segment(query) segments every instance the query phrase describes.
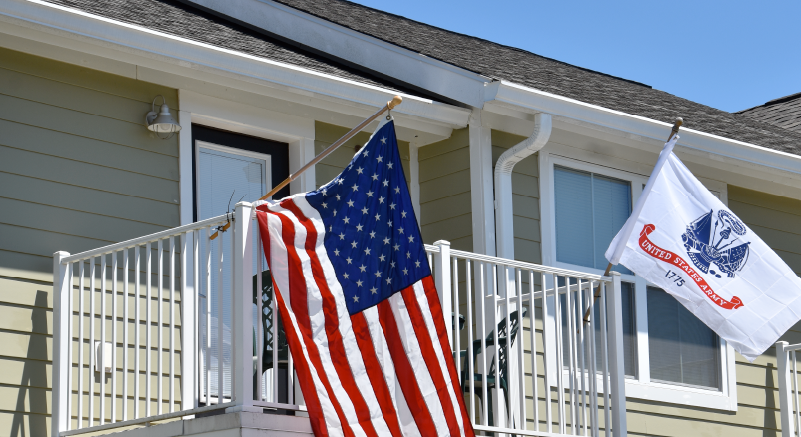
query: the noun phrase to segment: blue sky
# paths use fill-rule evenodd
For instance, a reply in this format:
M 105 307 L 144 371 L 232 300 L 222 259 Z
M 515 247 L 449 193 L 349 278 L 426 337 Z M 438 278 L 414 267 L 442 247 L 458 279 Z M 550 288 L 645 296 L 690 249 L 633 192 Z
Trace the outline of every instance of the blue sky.
M 400 1 L 354 0 L 362 4 L 450 30 L 486 39 L 580 66 L 644 83 L 672 94 L 727 111 L 735 111 L 758 105 L 773 99 L 801 91 L 801 34 L 798 20 L 801 15 L 801 1 L 670 1 L 548 1 L 404 0 Z

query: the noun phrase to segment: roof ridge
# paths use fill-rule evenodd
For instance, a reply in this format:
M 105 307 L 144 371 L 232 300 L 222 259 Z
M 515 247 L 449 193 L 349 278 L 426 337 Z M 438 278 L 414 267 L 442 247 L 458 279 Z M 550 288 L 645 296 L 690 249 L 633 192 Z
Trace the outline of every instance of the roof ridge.
M 757 108 L 766 107 L 781 103 L 783 103 L 801 98 L 801 92 L 800 92 L 789 95 L 771 100 L 763 104 L 752 107 L 738 111 L 734 112 L 736 114 L 742 114 Z
M 475 36 L 439 27 L 420 21 L 397 14 L 385 11 L 358 3 L 348 0 L 334 0 L 343 3 L 347 3 L 355 7 L 412 22 L 436 30 L 490 44 L 500 47 L 520 52 L 592 73 L 601 75 L 641 86 L 653 89 L 650 85 L 637 81 L 613 75 L 573 64 L 553 58 L 545 56 L 517 47 L 500 43 Z M 358 30 L 344 24 L 335 22 L 328 18 L 314 13 L 308 10 L 302 11 L 319 18 L 350 29 L 360 33 L 365 34 L 365 32 Z M 405 48 L 405 49 L 419 53 L 419 51 L 401 45 L 396 42 L 388 41 L 372 34 L 368 36 L 376 38 L 393 45 Z M 295 8 L 293 5 L 283 0 L 273 0 L 291 7 Z M 425 55 L 443 62 L 453 65 L 455 65 L 447 61 L 437 58 L 433 56 Z M 456 67 L 469 70 L 461 65 Z

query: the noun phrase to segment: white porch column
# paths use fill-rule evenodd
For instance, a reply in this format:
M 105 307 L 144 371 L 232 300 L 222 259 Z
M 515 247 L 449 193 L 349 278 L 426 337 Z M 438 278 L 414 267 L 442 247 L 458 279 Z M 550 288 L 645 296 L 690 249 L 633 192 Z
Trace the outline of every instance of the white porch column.
M 439 252 L 434 254 L 435 283 L 440 299 L 441 306 L 448 332 L 449 344 L 452 344 L 452 339 L 453 333 L 450 327 L 453 322 L 451 313 L 453 313 L 452 300 L 452 285 L 450 257 L 450 242 L 443 240 L 438 240 L 433 244 L 439 248 Z
M 248 202 L 238 202 L 235 208 L 233 273 L 233 292 L 234 300 L 232 328 L 234 351 L 232 367 L 232 391 L 235 398 L 233 402 L 234 406 L 227 408 L 226 412 L 248 411 L 253 412 L 262 412 L 262 408 L 254 407 L 253 379 L 254 375 L 253 366 L 253 316 L 252 312 L 253 278 L 252 266 L 254 253 L 251 215 L 253 206 Z
M 421 225 L 420 206 L 420 195 L 419 172 L 419 162 L 418 155 L 420 144 L 416 138 L 409 144 L 409 157 L 410 161 L 409 170 L 410 178 L 409 182 L 410 188 L 410 194 L 415 214 L 419 225 Z
M 196 366 L 196 335 L 199 325 L 196 311 L 197 305 L 197 294 L 195 293 L 196 275 L 195 255 L 199 249 L 199 243 L 194 237 L 194 232 L 181 233 L 181 300 L 181 320 L 182 326 L 181 337 L 181 389 L 182 409 L 192 409 L 198 407 L 198 399 Z
M 294 173 L 315 157 L 314 142 L 314 138 L 301 138 L 289 144 L 289 161 L 290 173 Z M 295 194 L 308 192 L 316 189 L 316 178 L 315 169 L 312 168 L 302 174 L 296 179 L 290 183 L 290 194 Z
M 51 437 L 59 437 L 61 431 L 68 430 L 70 415 L 68 408 L 68 400 L 70 396 L 68 384 L 68 380 L 71 364 L 68 360 L 71 343 L 69 336 L 69 325 L 71 321 L 66 312 L 69 306 L 71 287 L 70 288 L 71 265 L 62 264 L 62 260 L 71 254 L 61 251 L 53 254 L 53 352 L 51 414 L 52 412 Z M 89 417 L 92 417 L 93 412 L 89 411 Z
M 192 131 L 191 127 L 192 113 L 187 111 L 179 111 L 179 121 L 182 128 L 178 133 L 179 139 L 179 164 L 180 224 L 185 225 L 194 222 L 194 204 L 192 160 L 192 155 L 194 151 L 192 140 Z
M 494 215 L 492 161 L 491 136 L 491 128 L 482 126 L 481 109 L 474 109 L 469 120 L 469 151 L 470 157 L 472 218 L 473 252 L 488 255 L 495 255 L 495 224 Z

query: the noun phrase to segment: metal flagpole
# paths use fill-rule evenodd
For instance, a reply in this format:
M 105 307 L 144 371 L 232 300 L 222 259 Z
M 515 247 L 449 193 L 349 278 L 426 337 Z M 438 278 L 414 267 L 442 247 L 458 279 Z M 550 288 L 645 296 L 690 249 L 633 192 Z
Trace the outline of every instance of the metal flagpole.
M 393 109 L 397 106 L 402 103 L 402 97 L 397 95 L 378 111 L 363 121 L 342 137 L 331 145 L 296 172 L 287 178 L 271 190 L 265 195 L 257 200 L 264 200 L 274 195 L 294 180 L 300 175 L 312 167 L 317 163 L 326 157 L 347 141 L 358 133 L 369 124 L 384 113 Z M 229 220 L 220 230 L 224 232 L 230 227 L 231 223 Z M 218 233 L 217 231 L 210 237 L 211 241 L 217 237 Z
M 677 117 L 674 122 L 671 132 L 667 141 L 669 142 L 676 134 L 678 134 L 680 128 L 683 123 L 683 118 Z M 591 309 L 594 305 L 597 300 L 600 296 L 600 285 L 594 291 L 593 301 L 593 305 L 589 307 L 586 311 L 584 315 L 584 323 L 588 323 Z M 609 276 L 610 272 L 613 267 L 613 263 L 608 263 L 608 264 L 604 272 L 603 276 Z

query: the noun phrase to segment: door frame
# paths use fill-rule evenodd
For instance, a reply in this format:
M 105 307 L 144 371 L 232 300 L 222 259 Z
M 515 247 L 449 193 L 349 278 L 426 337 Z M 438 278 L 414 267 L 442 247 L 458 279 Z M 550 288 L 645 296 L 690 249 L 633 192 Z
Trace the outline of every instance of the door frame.
M 199 149 L 198 141 L 217 147 L 226 152 L 261 158 L 268 155 L 270 168 L 270 177 L 268 181 L 268 191 L 273 187 L 279 184 L 289 176 L 289 144 L 209 127 L 193 123 L 192 128 L 192 220 L 197 222 L 199 201 L 198 196 L 198 172 L 197 165 Z M 276 198 L 284 197 L 289 195 L 289 187 L 285 187 L 276 194 Z M 248 199 L 252 201 L 257 199 Z

